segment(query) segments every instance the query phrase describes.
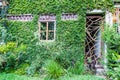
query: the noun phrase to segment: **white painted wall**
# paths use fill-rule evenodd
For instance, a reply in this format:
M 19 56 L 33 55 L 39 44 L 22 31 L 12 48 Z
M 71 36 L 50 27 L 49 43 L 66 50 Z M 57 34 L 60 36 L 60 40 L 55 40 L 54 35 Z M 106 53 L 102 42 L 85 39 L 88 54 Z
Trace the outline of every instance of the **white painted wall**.
M 95 10 L 90 11 L 92 10 L 88 10 L 87 12 L 88 14 L 91 13 L 89 14 L 96 13 L 103 13 L 103 11 L 99 9 L 93 9 Z
M 107 65 L 108 61 L 107 56 L 107 45 L 108 44 L 104 43 L 104 68 L 106 72 L 107 70 Z
M 105 24 L 110 26 L 111 28 L 113 25 L 113 17 L 111 12 L 107 11 L 106 10 L 105 19 Z

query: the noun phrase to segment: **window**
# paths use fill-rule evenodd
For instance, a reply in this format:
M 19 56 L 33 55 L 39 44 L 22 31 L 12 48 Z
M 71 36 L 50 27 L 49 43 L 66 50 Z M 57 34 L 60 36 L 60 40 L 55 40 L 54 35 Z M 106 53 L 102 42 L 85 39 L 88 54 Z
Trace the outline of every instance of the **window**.
M 51 15 L 44 15 L 44 17 L 42 16 L 40 16 L 39 23 L 39 36 L 41 41 L 51 41 L 55 40 L 55 22 L 56 24 L 55 19 L 51 18 L 56 16 Z M 43 18 L 44 18 L 44 19 L 43 20 Z

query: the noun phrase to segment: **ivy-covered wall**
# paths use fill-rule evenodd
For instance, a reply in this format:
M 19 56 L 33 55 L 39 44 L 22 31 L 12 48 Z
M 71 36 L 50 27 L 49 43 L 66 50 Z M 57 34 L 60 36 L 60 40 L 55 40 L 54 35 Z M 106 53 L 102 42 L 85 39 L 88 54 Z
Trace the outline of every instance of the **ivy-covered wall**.
M 94 9 L 110 10 L 112 10 L 113 6 L 113 1 L 111 0 L 49 0 L 51 1 L 47 0 L 11 0 L 10 2 L 10 6 L 9 13 L 16 14 L 31 13 L 37 14 L 44 13 L 54 13 L 69 12 L 80 13 L 84 13 L 85 11 L 89 9 L 89 10 Z
M 75 12 L 79 13 L 81 9 L 82 10 L 83 10 L 84 13 L 84 10 L 83 9 L 85 9 L 85 2 L 84 4 L 82 0 L 73 1 L 75 0 L 70 1 L 68 0 L 49 0 L 51 1 L 45 0 L 14 0 L 10 2 L 10 6 L 9 13 L 14 13 L 14 14 L 18 13 L 16 14 L 31 13 L 37 14 L 44 13 L 53 13 L 57 14 L 55 13 L 68 12 L 72 12 L 77 13 Z M 80 4 L 83 3 L 82 5 Z
M 48 59 L 48 57 L 52 57 L 60 63 L 63 67 L 68 68 L 73 65 L 77 62 L 79 61 L 82 63 L 80 64 L 84 63 L 80 61 L 83 57 L 84 53 L 84 47 L 86 20 L 86 12 L 88 8 L 90 10 L 95 9 L 99 9 L 106 10 L 109 6 L 110 10 L 112 5 L 111 0 L 100 0 L 102 1 L 96 0 L 11 0 L 9 6 L 8 14 L 16 15 L 21 14 L 33 14 L 34 18 L 33 21 L 28 22 L 12 21 L 8 21 L 7 24 L 7 30 L 8 34 L 6 38 L 6 42 L 13 41 L 17 43 L 19 47 L 19 44 L 23 44 L 27 45 L 28 57 L 30 57 L 29 61 L 30 60 L 34 62 L 35 59 L 37 59 L 37 61 L 41 61 L 41 58 L 38 58 L 38 56 L 44 56 L 39 54 L 50 55 L 51 56 L 46 56 L 46 59 Z M 56 40 L 53 42 L 40 42 L 36 36 L 38 33 L 38 19 L 40 14 L 55 14 L 56 16 Z M 73 13 L 78 14 L 78 19 L 76 20 L 70 20 L 62 21 L 61 18 L 62 13 Z M 35 47 L 38 43 L 40 47 L 38 48 Z M 29 55 L 34 55 L 34 57 L 33 57 Z
M 25 44 L 28 46 L 27 51 L 27 56 L 29 60 L 28 60 L 31 65 L 32 66 L 33 64 L 30 63 L 34 63 L 38 62 L 37 64 L 34 64 L 35 65 L 44 63 L 45 62 L 40 60 L 42 59 L 43 60 L 42 58 L 47 59 L 53 58 L 65 68 L 68 68 L 76 64 L 76 62 L 81 62 L 81 64 L 85 62 L 83 61 L 84 49 L 85 31 L 85 18 L 86 14 L 85 3 L 81 4 L 79 3 L 82 3 L 82 0 L 74 1 L 75 0 L 71 1 L 60 0 L 62 1 L 54 0 L 49 0 L 51 1 L 45 0 L 14 0 L 10 2 L 10 7 L 8 11 L 9 13 L 7 14 L 33 14 L 34 19 L 33 20 L 33 21 L 28 22 L 12 21 L 8 21 L 7 29 L 8 33 L 8 35 L 6 39 L 6 42 L 11 41 L 16 41 L 19 47 L 19 44 Z M 56 38 L 54 42 L 40 42 L 36 36 L 38 33 L 38 19 L 40 14 L 55 14 L 56 16 Z M 62 21 L 61 17 L 62 15 L 62 13 L 73 13 L 78 14 L 78 19 L 76 20 L 70 20 Z M 38 49 L 36 46 L 36 45 L 40 47 Z M 38 61 L 42 61 L 39 63 Z M 40 58 L 37 57 L 39 56 Z M 43 56 L 44 54 L 44 58 Z M 80 61 L 82 60 L 82 62 Z M 37 45 L 38 44 L 40 45 Z

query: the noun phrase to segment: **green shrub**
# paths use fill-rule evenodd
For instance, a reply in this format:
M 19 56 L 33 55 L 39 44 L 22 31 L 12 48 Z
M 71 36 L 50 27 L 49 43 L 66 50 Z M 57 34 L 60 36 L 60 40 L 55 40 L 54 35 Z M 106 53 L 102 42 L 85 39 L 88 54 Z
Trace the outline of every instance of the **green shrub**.
M 108 61 L 108 68 L 107 73 L 108 77 L 113 79 L 116 80 L 120 80 L 120 73 L 119 75 L 120 71 L 120 64 L 119 59 L 120 61 L 120 56 L 117 52 L 113 50 L 109 50 L 108 59 L 109 63 Z
M 77 65 L 79 61 L 82 62 L 83 61 L 84 63 L 83 58 L 84 55 L 82 54 L 82 50 L 81 52 L 78 46 L 81 46 L 78 44 L 75 45 L 72 45 L 67 47 L 67 45 L 65 48 L 60 45 L 62 48 L 62 50 L 60 47 L 60 52 L 57 52 L 59 53 L 54 56 L 54 57 L 57 62 L 63 67 L 66 69 L 71 68 L 69 67 L 74 67 L 74 66 L 77 62 Z M 62 44 L 62 45 L 66 45 L 64 44 L 66 43 Z M 58 45 L 58 47 L 59 47 L 59 46 Z M 81 65 L 81 67 L 82 67 L 82 66 Z
M 53 78 L 58 78 L 63 75 L 64 75 L 65 71 L 64 70 L 59 64 L 52 60 L 47 60 L 45 63 L 45 67 L 44 65 L 45 70 L 48 75 L 48 77 Z
M 0 62 L 2 67 L 3 66 L 5 67 L 3 68 L 2 69 L 8 72 L 12 70 L 11 69 L 17 68 L 18 65 L 24 62 L 25 62 L 25 56 L 26 58 L 25 54 L 26 55 L 25 53 L 26 49 L 26 45 L 20 44 L 22 45 L 16 46 L 18 45 L 14 42 L 8 42 L 8 43 L 0 45 L 0 53 L 3 53 L 1 54 L 0 55 L 2 56 L 1 58 L 0 56 L 1 60 Z M 6 63 L 4 64 L 1 63 Z M 4 60 L 3 58 L 4 56 Z
M 14 42 L 9 42 L 6 44 L 0 45 L 0 53 L 4 53 L 2 54 L 15 50 L 16 46 L 16 43 Z
M 6 64 L 6 57 L 2 55 L 0 55 L 0 72 L 3 70 Z
M 25 44 L 20 44 L 14 51 L 14 52 L 19 53 L 20 52 L 25 53 L 27 52 L 25 52 L 27 47 L 26 46 Z
M 24 52 L 26 49 L 26 45 L 22 44 L 21 43 L 18 47 L 17 44 L 14 42 L 8 42 L 5 44 L 0 45 L 0 53 L 4 54 L 10 52 L 19 53 L 20 52 Z
M 16 63 L 15 59 L 16 57 L 14 53 L 13 52 L 16 48 L 16 43 L 14 42 L 8 42 L 8 43 L 0 45 L 0 51 L 1 55 L 0 53 L 1 58 L 0 56 L 1 60 L 0 62 L 1 64 L 2 70 L 8 70 L 8 68 L 15 66 L 15 61 Z
M 108 70 L 110 71 L 107 72 L 108 77 L 113 79 L 116 80 L 120 80 L 120 64 L 117 64 L 119 65 L 113 68 Z
M 84 65 L 84 60 L 80 61 L 77 61 L 74 66 L 69 69 L 70 72 L 74 74 L 79 74 L 79 75 L 84 73 L 85 70 Z
M 34 76 L 35 73 L 39 72 L 39 70 L 41 66 L 41 64 L 39 63 L 40 62 L 35 60 L 30 63 L 31 65 L 27 68 L 26 72 L 28 76 L 29 75 Z
M 51 58 L 51 54 L 50 51 L 45 47 L 47 46 L 35 44 L 31 43 L 33 44 L 28 45 L 26 52 L 26 56 L 27 54 L 26 59 L 26 63 L 27 61 L 30 65 L 27 70 L 27 73 L 30 75 L 35 75 L 33 74 L 37 71 L 39 71 L 39 70 L 42 66 L 43 65 L 45 60 Z
M 17 69 L 17 71 L 16 69 L 14 73 L 20 75 L 25 75 L 26 73 L 26 71 L 29 66 L 30 65 L 26 63 L 22 63 L 24 64 L 19 65 Z
M 108 77 L 113 79 L 118 80 L 120 79 L 120 74 L 119 76 L 120 70 L 120 66 L 118 65 L 120 65 L 118 61 L 120 60 L 120 37 L 116 30 L 116 27 L 114 26 L 112 27 L 106 26 L 104 32 L 104 40 L 106 41 L 107 45 L 107 51 L 108 49 L 107 54 L 108 63 L 107 64 L 108 68 L 107 73 Z

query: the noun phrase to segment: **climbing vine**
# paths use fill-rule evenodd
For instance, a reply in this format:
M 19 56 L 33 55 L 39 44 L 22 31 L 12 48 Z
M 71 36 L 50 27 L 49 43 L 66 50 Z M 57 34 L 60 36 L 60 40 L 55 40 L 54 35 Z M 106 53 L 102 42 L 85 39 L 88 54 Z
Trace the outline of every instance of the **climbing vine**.
M 7 38 L 4 40 L 7 42 L 16 42 L 18 47 L 20 44 L 24 44 L 27 45 L 26 53 L 27 57 L 24 58 L 26 63 L 29 63 L 30 66 L 27 72 L 30 74 L 34 74 L 34 72 L 41 68 L 44 63 L 44 60 L 52 58 L 53 59 L 66 69 L 73 68 L 73 71 L 76 65 L 79 66 L 77 63 L 79 63 L 83 64 L 84 60 L 83 58 L 84 52 L 84 44 L 85 34 L 86 12 L 87 10 L 98 9 L 106 10 L 107 9 L 112 10 L 112 1 L 110 0 L 100 0 L 102 1 L 96 0 L 10 0 L 8 14 L 16 15 L 25 14 L 33 14 L 34 19 L 33 20 L 33 21 L 26 22 L 14 21 L 7 21 Z M 38 34 L 38 19 L 40 14 L 55 14 L 56 16 L 56 40 L 53 42 L 48 43 L 42 42 L 41 43 L 35 35 Z M 74 13 L 78 15 L 78 16 L 77 20 L 67 20 L 65 21 L 61 20 L 61 17 L 62 13 Z M 78 73 L 79 73 L 81 69 L 80 68 Z M 82 69 L 84 66 L 82 64 Z

